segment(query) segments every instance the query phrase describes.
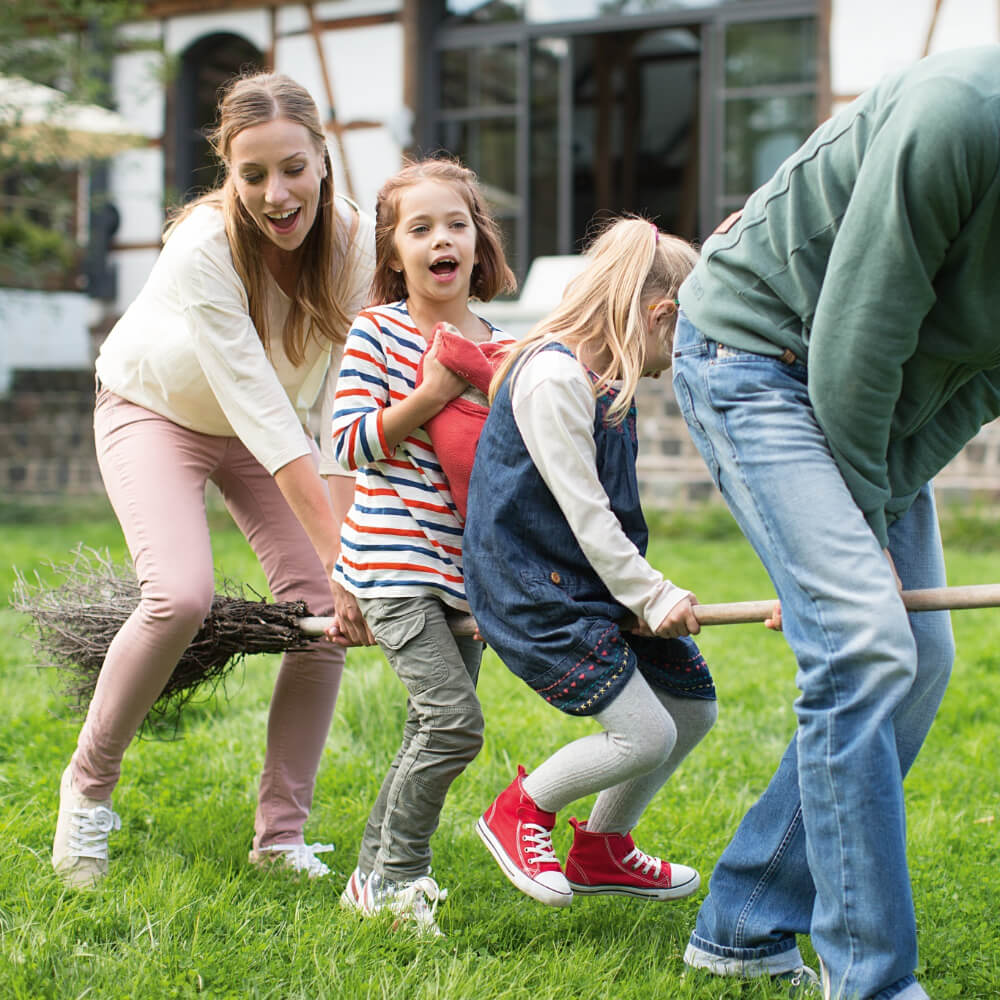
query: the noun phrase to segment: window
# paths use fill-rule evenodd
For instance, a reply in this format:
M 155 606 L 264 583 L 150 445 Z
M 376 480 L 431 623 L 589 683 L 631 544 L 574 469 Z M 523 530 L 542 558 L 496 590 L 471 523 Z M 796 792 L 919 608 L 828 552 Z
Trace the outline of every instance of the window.
M 195 41 L 182 55 L 176 107 L 176 163 L 171 195 L 187 201 L 216 186 L 221 178 L 221 169 L 205 135 L 215 122 L 220 87 L 239 72 L 264 68 L 262 54 L 246 39 L 232 34 L 214 34 Z
M 796 149 L 817 123 L 817 45 L 815 20 L 802 18 L 767 22 L 757 22 L 729 25 L 725 30 L 724 55 L 721 176 L 718 180 L 720 194 L 717 215 L 720 220 L 741 205 L 748 194 L 770 178 L 782 161 Z
M 506 236 L 508 258 L 522 281 L 534 256 L 579 252 L 600 216 L 633 211 L 655 219 L 662 228 L 692 240 L 701 240 L 800 144 L 816 124 L 819 63 L 815 0 L 439 0 L 439 18 L 432 28 L 428 76 L 435 84 L 423 116 L 430 124 L 423 137 L 424 152 L 443 147 L 477 171 Z
M 678 12 L 727 4 L 735 6 L 753 0 L 448 0 L 446 6 L 450 24 L 461 25 L 513 22 L 547 23 L 613 17 L 644 16 L 659 12 Z

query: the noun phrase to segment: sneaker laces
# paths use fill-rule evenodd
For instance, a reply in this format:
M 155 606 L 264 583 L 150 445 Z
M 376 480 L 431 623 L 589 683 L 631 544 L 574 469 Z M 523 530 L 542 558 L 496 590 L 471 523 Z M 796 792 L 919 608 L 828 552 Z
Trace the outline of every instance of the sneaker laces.
M 641 870 L 641 874 L 652 877 L 655 881 L 659 879 L 663 862 L 660 858 L 648 855 L 636 847 L 623 859 L 623 864 L 630 864 L 634 871 Z
M 529 846 L 523 848 L 525 854 L 533 855 L 532 860 L 537 863 L 552 863 L 559 864 L 559 860 L 555 852 L 551 837 L 553 832 L 550 828 L 534 823 L 524 823 L 521 831 L 532 831 L 522 833 L 521 840 L 527 842 Z
M 787 983 L 789 987 L 787 996 L 796 1000 L 801 997 L 822 995 L 822 989 L 819 978 L 815 972 L 807 966 L 803 965 L 772 978 Z
M 260 848 L 259 851 L 278 852 L 283 853 L 285 863 L 296 871 L 305 873 L 310 877 L 319 877 L 327 875 L 330 870 L 328 866 L 316 857 L 317 854 L 335 850 L 335 845 L 318 843 L 310 844 L 278 844 Z
M 429 876 L 423 876 L 400 886 L 396 891 L 391 906 L 392 910 L 402 916 L 411 917 L 421 930 L 428 930 L 435 934 L 441 934 L 435 920 L 437 904 L 447 898 L 448 891 L 439 887 L 434 879 Z
M 71 826 L 68 839 L 69 854 L 79 857 L 86 857 L 101 860 L 108 860 L 108 837 L 110 833 L 121 829 L 121 818 L 107 806 L 99 805 L 88 809 L 72 809 L 71 814 Z

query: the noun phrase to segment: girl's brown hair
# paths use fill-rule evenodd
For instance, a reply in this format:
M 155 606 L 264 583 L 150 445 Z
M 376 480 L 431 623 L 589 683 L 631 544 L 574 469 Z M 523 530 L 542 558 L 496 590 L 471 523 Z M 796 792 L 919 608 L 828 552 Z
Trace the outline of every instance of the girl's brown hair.
M 452 184 L 458 189 L 468 206 L 476 231 L 476 253 L 478 262 L 472 271 L 470 296 L 486 303 L 502 292 L 516 291 L 516 278 L 506 262 L 499 227 L 486 208 L 476 174 L 456 160 L 444 158 L 430 158 L 408 163 L 404 168 L 384 183 L 377 196 L 376 205 L 375 249 L 376 264 L 369 299 L 373 305 L 392 302 L 407 297 L 405 275 L 390 266 L 396 254 L 393 236 L 398 221 L 400 196 L 406 188 L 426 180 Z
M 316 104 L 306 89 L 284 74 L 260 73 L 234 78 L 227 86 L 219 102 L 217 127 L 208 135 L 213 149 L 227 170 L 223 185 L 191 202 L 169 221 L 164 239 L 199 205 L 207 204 L 221 209 L 235 269 L 246 289 L 251 319 L 265 347 L 273 331 L 267 330 L 265 301 L 268 279 L 261 251 L 267 240 L 238 196 L 229 167 L 232 140 L 245 129 L 276 120 L 285 120 L 301 125 L 307 130 L 327 169 L 321 184 L 316 218 L 302 245 L 302 269 L 281 337 L 285 354 L 294 365 L 303 360 L 308 331 L 337 345 L 344 342 L 352 318 L 343 308 L 353 274 L 349 251 L 352 233 L 340 223 L 334 201 L 332 168 Z
M 612 380 L 622 380 L 622 387 L 608 411 L 611 421 L 620 422 L 628 413 L 646 362 L 647 308 L 657 300 L 674 301 L 680 285 L 697 261 L 697 251 L 683 239 L 662 233 L 652 222 L 638 218 L 622 218 L 609 224 L 586 251 L 586 268 L 568 284 L 560 304 L 511 349 L 492 380 L 490 396 L 491 401 L 504 378 L 519 361 L 554 341 L 564 343 L 577 355 L 607 357 L 593 390 L 598 396 Z M 677 316 L 676 308 L 661 333 L 671 345 Z

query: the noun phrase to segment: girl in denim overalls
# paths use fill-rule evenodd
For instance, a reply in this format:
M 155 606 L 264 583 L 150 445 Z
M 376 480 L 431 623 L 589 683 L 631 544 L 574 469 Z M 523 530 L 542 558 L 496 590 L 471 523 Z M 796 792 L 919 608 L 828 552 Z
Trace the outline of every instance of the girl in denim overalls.
M 674 586 L 644 560 L 648 532 L 640 507 L 636 473 L 635 393 L 639 378 L 669 367 L 678 287 L 697 259 L 693 249 L 641 219 L 619 219 L 588 251 L 589 265 L 569 287 L 559 308 L 513 349 L 493 382 L 492 407 L 480 440 L 470 488 L 464 548 L 465 587 L 482 636 L 511 670 L 556 708 L 573 715 L 593 715 L 604 729 L 564 746 L 527 776 L 524 767 L 479 820 L 477 831 L 508 878 L 522 891 L 547 905 L 568 905 L 574 893 L 626 895 L 661 900 L 685 897 L 699 888 L 699 874 L 687 866 L 668 863 L 636 849 L 630 831 L 655 793 L 711 727 L 717 715 L 713 680 L 690 634 L 699 632 L 692 593 Z M 600 791 L 589 821 L 570 820 L 575 835 L 564 873 L 550 840 L 557 812 L 575 799 Z

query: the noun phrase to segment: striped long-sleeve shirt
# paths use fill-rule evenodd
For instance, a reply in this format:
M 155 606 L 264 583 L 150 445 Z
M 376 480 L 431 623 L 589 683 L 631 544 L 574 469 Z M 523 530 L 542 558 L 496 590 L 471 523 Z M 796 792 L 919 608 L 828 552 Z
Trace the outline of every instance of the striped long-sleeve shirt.
M 417 367 L 428 344 L 409 316 L 405 301 L 365 309 L 356 319 L 347 338 L 336 391 L 332 431 L 335 456 L 344 468 L 357 471 L 354 501 L 344 521 L 335 578 L 351 592 L 360 597 L 408 597 L 433 593 L 451 607 L 468 612 L 462 569 L 462 527 L 444 475 L 424 428 L 417 428 L 390 453 L 381 428 L 385 408 L 406 398 L 414 391 Z M 492 340 L 509 339 L 492 326 Z

